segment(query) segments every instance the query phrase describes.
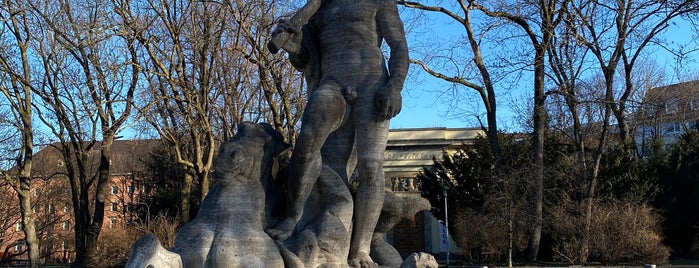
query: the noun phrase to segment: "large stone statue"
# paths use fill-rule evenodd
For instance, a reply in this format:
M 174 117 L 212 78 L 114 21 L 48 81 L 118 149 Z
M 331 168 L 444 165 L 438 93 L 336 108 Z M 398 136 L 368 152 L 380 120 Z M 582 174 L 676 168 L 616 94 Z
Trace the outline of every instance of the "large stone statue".
M 280 134 L 267 124 L 241 123 L 233 140 L 223 143 L 215 162 L 214 184 L 204 200 L 197 216 L 178 231 L 174 249 L 164 249 L 155 235 L 147 235 L 132 245 L 127 268 L 267 267 L 316 268 L 347 267 L 352 234 L 353 202 L 351 194 L 342 177 L 327 165 L 323 165 L 304 205 L 304 212 L 289 238 L 283 241 L 275 240 L 264 231 L 265 227 L 274 226 L 286 218 L 286 214 L 279 216 L 275 212 L 280 207 L 284 207 L 286 198 L 277 198 L 282 189 L 278 184 L 286 179 L 278 176 L 276 156 L 289 146 L 283 142 Z M 419 211 L 429 209 L 429 204 L 425 199 L 414 196 L 400 197 L 388 191 L 382 193 L 386 199 L 382 205 L 380 218 L 374 230 L 371 248 L 371 257 L 379 264 L 386 267 L 398 267 L 403 262 L 397 251 L 383 239 L 386 232 L 402 219 L 410 217 Z
M 273 35 L 289 35 L 288 40 L 280 46 L 289 53 L 290 60 L 296 68 L 304 71 L 309 87 L 309 100 L 304 112 L 300 134 L 292 154 L 287 187 L 288 193 L 286 218 L 267 231 L 275 240 L 283 241 L 292 235 L 304 213 L 304 206 L 318 178 L 324 164 L 330 167 L 347 183 L 349 175 L 354 171 L 353 155 L 356 155 L 356 165 L 359 181 L 354 204 L 352 236 L 349 255 L 349 265 L 355 267 L 376 267 L 370 256 L 370 247 L 375 227 L 380 215 L 384 197 L 384 176 L 382 166 L 390 119 L 401 111 L 401 92 L 408 67 L 408 52 L 402 23 L 398 15 L 397 4 L 392 0 L 311 0 L 299 13 L 313 14 L 309 21 L 299 30 L 298 20 L 292 23 L 281 21 Z M 386 64 L 380 47 L 385 40 L 390 49 L 390 56 Z
M 288 21 L 280 20 L 268 46 L 273 54 L 282 49 L 286 51 L 292 64 L 304 73 L 308 88 L 308 101 L 303 116 L 300 134 L 291 156 L 287 178 L 273 178 L 276 173 L 272 170 L 274 156 L 287 147 L 269 125 L 241 124 L 235 138 L 222 146 L 214 168 L 216 181 L 203 202 L 197 217 L 178 232 L 175 249 L 163 249 L 156 237 L 148 236 L 133 245 L 127 267 L 308 267 L 357 267 L 398 266 L 401 260 L 396 250 L 383 240 L 383 235 L 400 220 L 429 207 L 425 201 L 415 198 L 398 198 L 384 190 L 383 161 L 390 119 L 401 111 L 401 92 L 409 65 L 407 47 L 402 23 L 394 0 L 309 0 L 305 6 Z M 349 190 L 349 176 L 355 172 L 358 176 L 358 187 L 353 198 Z M 390 58 L 385 61 L 381 48 L 384 41 L 390 49 Z

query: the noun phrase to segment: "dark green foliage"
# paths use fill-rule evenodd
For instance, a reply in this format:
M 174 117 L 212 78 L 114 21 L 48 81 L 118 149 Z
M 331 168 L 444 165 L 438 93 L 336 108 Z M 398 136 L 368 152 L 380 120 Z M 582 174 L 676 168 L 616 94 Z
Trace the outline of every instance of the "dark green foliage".
M 526 239 L 524 232 L 526 228 L 526 217 L 528 201 L 527 190 L 529 185 L 530 149 L 527 142 L 517 141 L 512 137 L 501 136 L 503 158 L 499 166 L 495 164 L 487 139 L 479 138 L 471 145 L 463 145 L 450 154 L 445 151 L 440 159 L 435 159 L 433 167 L 424 169 L 418 177 L 422 186 L 422 195 L 430 201 L 433 215 L 440 220 L 444 221 L 444 192 L 447 192 L 450 232 L 467 262 L 501 261 L 506 259 L 510 241 L 513 241 L 513 252 L 521 252 L 525 245 Z
M 452 154 L 446 152 L 442 153 L 441 159 L 434 158 L 434 167 L 424 168 L 422 173 L 418 177 L 422 186 L 422 195 L 429 200 L 432 205 L 432 213 L 439 221 L 444 221 L 444 189 L 447 193 L 449 207 L 453 208 L 452 217 L 456 208 L 480 210 L 484 204 L 484 196 L 490 193 L 494 179 L 494 161 L 485 138 L 478 138 L 473 145 L 463 145 Z
M 145 192 L 153 194 L 145 196 L 150 198 L 144 202 L 148 203 L 150 215 L 166 214 L 172 217 L 178 217 L 179 209 L 180 190 L 185 171 L 181 166 L 177 164 L 176 159 L 172 151 L 162 147 L 159 147 L 152 152 L 151 158 L 144 160 L 149 172 L 141 183 L 144 183 Z
M 651 200 L 656 196 L 659 191 L 657 177 L 653 175 L 654 169 L 641 158 L 625 153 L 622 148 L 617 147 L 608 151 L 602 158 L 597 195 L 602 198 L 609 199 L 638 201 Z M 647 159 L 653 161 L 661 161 L 661 159 L 655 159 L 662 156 L 658 155 Z
M 656 204 L 663 213 L 664 218 L 665 242 L 672 247 L 676 256 L 689 256 L 692 247 L 692 243 L 696 242 L 697 230 L 699 223 L 699 132 L 691 131 L 682 135 L 677 143 L 671 146 L 667 162 L 657 160 L 657 167 L 661 189 L 661 193 Z

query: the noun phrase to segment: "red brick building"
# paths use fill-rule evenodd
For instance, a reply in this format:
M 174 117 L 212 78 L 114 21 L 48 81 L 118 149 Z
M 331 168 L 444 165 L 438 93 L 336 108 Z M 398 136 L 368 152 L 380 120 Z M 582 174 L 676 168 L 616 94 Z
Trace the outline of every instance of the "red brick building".
M 52 144 L 45 147 L 35 154 L 33 161 L 31 192 L 33 210 L 35 214 L 37 234 L 43 262 L 66 262 L 74 260 L 74 214 L 69 180 L 66 175 L 66 165 L 61 154 L 60 144 Z M 115 141 L 112 148 L 111 176 L 108 195 L 105 204 L 105 214 L 102 232 L 108 232 L 112 229 L 138 219 L 138 211 L 149 210 L 148 205 L 141 202 L 146 190 L 139 182 L 139 178 L 148 174 L 146 163 L 154 150 L 160 143 L 156 140 L 139 140 L 137 141 Z M 6 181 L 0 188 L 3 193 L 0 208 L 0 228 L 5 231 L 0 233 L 0 264 L 6 263 L 10 260 L 26 260 L 26 246 L 24 242 L 16 193 Z M 96 174 L 99 161 L 99 143 L 96 143 L 89 152 L 89 161 L 88 172 Z M 94 195 L 94 186 L 89 192 Z

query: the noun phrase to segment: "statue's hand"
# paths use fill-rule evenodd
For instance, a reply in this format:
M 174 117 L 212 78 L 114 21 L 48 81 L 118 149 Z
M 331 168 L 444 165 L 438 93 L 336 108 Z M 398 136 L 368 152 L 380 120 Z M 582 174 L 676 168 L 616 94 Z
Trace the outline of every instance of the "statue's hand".
M 375 104 L 378 118 L 384 120 L 390 119 L 394 117 L 401 111 L 402 105 L 401 87 L 395 85 L 389 80 L 385 85 L 376 92 L 375 100 Z
M 300 50 L 302 39 L 302 32 L 299 28 L 288 21 L 283 19 L 279 19 L 277 25 L 271 34 L 272 38 L 270 44 L 270 49 L 274 54 L 278 49 L 283 49 L 290 53 L 298 54 Z
M 290 22 L 284 19 L 279 19 L 276 27 L 273 31 L 272 34 L 273 36 L 280 33 L 284 32 L 289 33 L 297 33 L 295 34 L 301 33 L 301 30 L 294 25 Z

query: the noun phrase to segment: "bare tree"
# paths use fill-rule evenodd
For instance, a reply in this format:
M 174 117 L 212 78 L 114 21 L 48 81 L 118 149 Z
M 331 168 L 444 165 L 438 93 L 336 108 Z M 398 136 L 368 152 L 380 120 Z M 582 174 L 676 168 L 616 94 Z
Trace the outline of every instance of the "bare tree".
M 36 28 L 35 58 L 43 64 L 40 71 L 43 76 L 34 88 L 41 99 L 42 108 L 38 116 L 59 142 L 59 147 L 66 164 L 66 175 L 70 180 L 75 226 L 76 266 L 84 266 L 95 246 L 104 221 L 104 202 L 109 190 L 111 147 L 119 132 L 130 117 L 135 89 L 138 84 L 139 70 L 136 66 L 135 41 L 120 33 L 115 20 L 111 15 L 108 1 L 94 1 L 87 3 L 76 1 L 38 1 L 28 1 L 32 14 L 40 19 L 41 27 Z M 100 155 L 95 165 L 89 155 L 96 150 Z M 95 190 L 94 199 L 91 199 L 90 189 Z M 92 170 L 92 166 L 97 166 L 97 170 Z
M 261 89 L 262 95 L 258 102 L 251 108 L 255 117 L 249 117 L 248 120 L 265 120 L 271 123 L 292 145 L 296 142 L 297 128 L 305 107 L 306 99 L 302 77 L 284 57 L 283 53 L 274 55 L 269 53 L 266 45 L 270 37 L 270 33 L 277 17 L 297 9 L 289 7 L 291 1 L 284 0 L 268 1 L 257 1 L 252 5 L 250 1 L 228 0 L 224 2 L 235 21 L 236 29 L 235 45 L 229 47 L 228 55 L 247 60 L 238 70 L 244 70 L 248 74 L 242 77 L 248 84 L 249 94 Z
M 495 94 L 489 68 L 484 64 L 482 54 L 480 50 L 480 43 L 485 39 L 483 34 L 477 35 L 473 30 L 469 12 L 476 10 L 493 19 L 492 25 L 498 25 L 502 20 L 520 29 L 524 33 L 520 37 L 529 42 L 534 53 L 533 59 L 529 59 L 526 66 L 533 67 L 534 78 L 533 83 L 534 101 L 533 120 L 534 128 L 532 161 L 534 165 L 533 179 L 534 189 L 532 208 L 532 229 L 529 244 L 529 259 L 534 261 L 537 257 L 543 223 L 543 154 L 544 136 L 547 125 L 547 116 L 545 106 L 545 80 L 546 52 L 552 41 L 554 34 L 554 30 L 561 21 L 567 1 L 556 1 L 514 2 L 504 1 L 485 5 L 476 0 L 458 1 L 459 13 L 453 12 L 444 7 L 436 6 L 429 7 L 415 2 L 398 1 L 402 4 L 426 10 L 440 12 L 459 22 L 465 27 L 474 63 L 479 72 L 477 79 L 483 82 L 484 86 L 467 82 L 458 76 L 451 77 L 429 69 L 426 64 L 421 64 L 423 68 L 433 75 L 451 82 L 460 83 L 477 91 L 486 107 L 489 125 L 488 134 L 492 147 L 497 145 L 497 127 L 495 118 Z M 511 37 L 502 35 L 497 37 L 503 40 Z M 493 152 L 497 153 L 499 149 L 494 147 Z
M 216 143 L 211 121 L 211 107 L 215 102 L 214 97 L 217 93 L 212 80 L 213 69 L 220 55 L 218 48 L 222 41 L 223 29 L 226 25 L 220 5 L 209 2 L 171 1 L 148 1 L 142 3 L 147 9 L 141 13 L 135 13 L 130 8 L 131 2 L 121 2 L 121 15 L 134 36 L 138 39 L 145 54 L 143 69 L 150 70 L 146 74 L 148 104 L 140 110 L 142 117 L 155 128 L 162 139 L 172 147 L 176 154 L 177 162 L 186 170 L 181 189 L 181 210 L 183 222 L 189 221 L 192 211 L 192 203 L 196 204 L 207 192 L 209 183 L 209 173 L 211 169 Z
M 448 6 L 427 5 L 414 1 L 397 1 L 402 5 L 407 7 L 429 12 L 439 13 L 458 23 L 466 33 L 468 45 L 465 49 L 470 58 L 459 59 L 452 55 L 458 53 L 445 53 L 448 55 L 436 55 L 432 50 L 424 55 L 424 59 L 411 59 L 411 63 L 418 65 L 426 72 L 435 77 L 446 81 L 476 91 L 486 111 L 486 121 L 487 125 L 483 127 L 486 132 L 495 161 L 499 167 L 502 163 L 502 158 L 498 139 L 497 110 L 496 94 L 495 90 L 497 79 L 492 78 L 491 71 L 493 63 L 486 61 L 481 49 L 481 42 L 498 22 L 491 23 L 479 28 L 474 23 L 471 16 L 471 7 L 467 1 L 459 0 L 458 5 Z M 470 67 L 475 67 L 477 73 L 472 73 Z M 438 60 L 444 56 L 445 60 Z M 455 72 L 450 74 L 446 72 Z
M 39 244 L 36 231 L 35 216 L 32 210 L 31 188 L 30 184 L 32 177 L 32 161 L 34 145 L 33 106 L 31 87 L 33 77 L 30 50 L 32 35 L 29 24 L 31 19 L 23 6 L 17 4 L 13 1 L 5 1 L 0 9 L 0 36 L 9 43 L 3 44 L 0 50 L 0 90 L 10 109 L 11 119 L 10 124 L 18 132 L 18 140 L 2 141 L 14 145 L 14 159 L 15 169 L 12 174 L 0 168 L 0 173 L 7 181 L 17 179 L 18 183 L 10 183 L 18 196 L 22 227 L 28 248 L 29 262 L 29 267 L 41 267 Z
M 688 12 L 696 11 L 699 6 L 695 1 L 624 1 L 610 3 L 598 1 L 571 1 L 565 27 L 565 42 L 577 44 L 596 62 L 603 78 L 600 89 L 603 94 L 599 100 L 604 115 L 598 122 L 600 134 L 589 166 L 584 161 L 584 142 L 578 120 L 574 126 L 575 137 L 585 177 L 584 203 L 586 207 L 586 231 L 582 239 L 580 256 L 587 256 L 589 251 L 590 228 L 592 217 L 593 201 L 602 157 L 606 150 L 611 129 L 611 119 L 615 119 L 619 142 L 629 159 L 633 157 L 635 144 L 628 114 L 633 111 L 630 105 L 639 89 L 635 86 L 637 62 L 643 59 L 645 49 L 660 41 L 656 37 L 668 27 L 668 22 Z M 577 89 L 573 87 L 568 89 L 565 95 L 573 117 L 578 117 L 575 110 L 580 101 L 571 92 Z M 569 88 L 574 79 L 558 79 Z M 617 76 L 620 72 L 623 86 L 617 86 Z M 584 62 L 589 57 L 585 56 L 577 62 Z M 559 54 L 551 52 L 552 59 Z M 562 78 L 561 72 L 557 72 L 557 77 Z M 585 259 L 579 260 L 584 263 Z
M 657 37 L 668 28 L 671 22 L 679 17 L 699 10 L 699 2 L 688 0 L 653 1 L 652 0 L 638 1 L 623 0 L 610 3 L 599 1 L 572 1 L 569 10 L 573 15 L 570 29 L 577 43 L 587 47 L 604 76 L 606 97 L 605 101 L 609 104 L 618 125 L 618 133 L 620 142 L 631 157 L 634 145 L 628 115 L 630 111 L 629 102 L 633 98 L 636 91 L 633 74 L 639 60 L 643 59 L 648 48 L 656 44 L 662 47 L 666 44 Z M 616 81 L 618 72 L 622 75 L 622 85 L 618 87 Z
M 148 0 L 144 1 L 114 1 L 118 7 L 117 11 L 130 35 L 139 41 L 145 75 L 144 102 L 141 107 L 141 115 L 174 150 L 178 163 L 186 170 L 181 186 L 181 220 L 186 223 L 209 188 L 209 175 L 219 138 L 226 139 L 233 136 L 235 124 L 246 120 L 255 121 L 269 120 L 281 132 L 293 140 L 296 125 L 299 119 L 305 98 L 300 90 L 299 75 L 295 75 L 290 65 L 279 56 L 272 56 L 266 49 L 265 45 L 277 13 L 276 1 L 198 2 L 171 0 L 165 1 Z
M 398 3 L 413 9 L 441 14 L 458 23 L 465 30 L 468 45 L 464 44 L 467 57 L 462 59 L 453 55 L 460 53 L 447 52 L 443 55 L 437 55 L 431 47 L 430 51 L 424 54 L 425 60 L 411 59 L 411 63 L 418 65 L 427 73 L 437 78 L 475 91 L 484 107 L 486 112 L 486 126 L 481 125 L 486 134 L 494 165 L 495 178 L 506 180 L 504 172 L 506 164 L 502 154 L 498 135 L 496 89 L 497 83 L 503 79 L 501 74 L 509 72 L 496 63 L 487 61 L 487 55 L 482 52 L 483 40 L 489 38 L 496 39 L 500 38 L 494 30 L 500 23 L 496 20 L 492 20 L 479 25 L 472 20 L 472 5 L 466 1 L 458 0 L 456 5 L 427 5 L 412 1 L 399 1 Z M 514 231 L 513 214 L 504 215 L 507 225 L 509 237 L 509 244 L 511 247 Z M 507 253 L 511 266 L 512 260 L 512 247 Z M 509 183 L 504 183 L 505 187 L 504 192 L 510 192 Z M 491 73 L 493 69 L 497 74 L 494 78 Z M 445 70 L 439 72 L 440 67 Z
M 568 0 L 559 1 L 555 0 L 543 0 L 529 3 L 529 2 L 522 3 L 518 2 L 501 5 L 495 4 L 489 7 L 480 4 L 473 0 L 468 3 L 475 9 L 479 10 L 489 17 L 503 19 L 519 27 L 524 33 L 534 51 L 534 56 L 532 60 L 533 76 L 534 107 L 533 112 L 533 180 L 534 186 L 532 208 L 532 230 L 529 240 L 527 258 L 531 261 L 536 260 L 539 249 L 543 224 L 543 199 L 544 155 L 543 157 L 545 131 L 548 127 L 545 103 L 545 78 L 546 52 L 551 44 L 554 36 L 554 30 L 562 20 Z

